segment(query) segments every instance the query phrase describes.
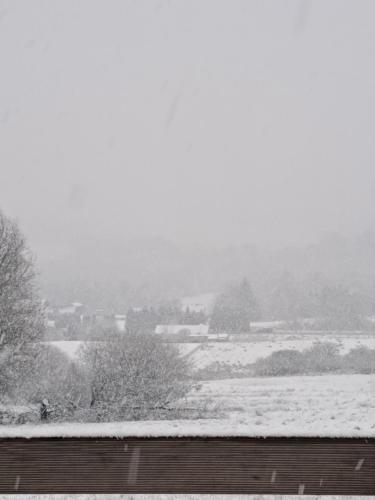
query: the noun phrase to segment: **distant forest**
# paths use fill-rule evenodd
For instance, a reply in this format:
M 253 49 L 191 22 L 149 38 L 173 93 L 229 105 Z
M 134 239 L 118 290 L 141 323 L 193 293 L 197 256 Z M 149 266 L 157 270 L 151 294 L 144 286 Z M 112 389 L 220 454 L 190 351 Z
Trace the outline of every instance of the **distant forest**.
M 41 272 L 43 294 L 54 303 L 67 303 L 78 300 L 93 307 L 101 308 L 109 312 L 121 312 L 133 307 L 149 307 L 187 295 L 205 292 L 219 293 L 229 285 L 247 278 L 260 305 L 259 318 L 277 319 L 281 316 L 309 316 L 316 315 L 317 300 L 330 303 L 335 300 L 345 301 L 347 297 L 352 307 L 368 315 L 375 314 L 375 232 L 369 232 L 353 240 L 334 234 L 327 235 L 314 244 L 300 248 L 290 247 L 276 251 L 262 251 L 254 245 L 232 246 L 219 250 L 197 250 L 185 249 L 160 238 L 151 238 L 135 240 L 125 245 L 114 242 L 90 241 L 76 245 L 74 251 L 59 261 L 38 262 Z

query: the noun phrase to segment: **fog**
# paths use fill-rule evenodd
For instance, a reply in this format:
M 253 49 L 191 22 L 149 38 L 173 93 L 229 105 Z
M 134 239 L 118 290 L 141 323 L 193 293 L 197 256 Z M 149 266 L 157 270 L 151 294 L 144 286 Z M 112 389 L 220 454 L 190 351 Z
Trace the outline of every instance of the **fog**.
M 220 248 L 232 244 L 249 244 L 264 248 L 281 248 L 286 245 L 308 245 L 330 231 L 351 237 L 373 228 L 375 184 L 374 158 L 375 74 L 373 67 L 375 36 L 373 26 L 375 3 L 370 1 L 256 1 L 240 0 L 131 1 L 115 0 L 7 1 L 0 2 L 0 200 L 3 211 L 17 219 L 41 265 L 63 258 L 81 245 L 107 245 L 109 254 L 115 247 L 138 237 L 161 237 L 183 248 Z
M 375 385 L 375 0 L 0 0 L 0 438 L 166 436 L 265 436 L 375 437 L 374 389 Z M 137 492 L 137 472 L 142 446 L 124 445 L 125 489 Z M 325 470 L 314 469 L 315 480 L 306 485 L 310 493 L 332 487 Z M 0 487 L 17 490 L 27 492 L 27 481 L 8 471 Z M 370 482 L 359 475 L 365 458 L 352 465 L 353 479 L 367 494 Z M 274 493 L 285 489 L 276 469 L 270 476 Z M 294 477 L 295 491 L 303 492 L 306 477 Z M 218 489 L 215 474 L 206 481 Z M 243 475 L 245 461 L 238 464 Z

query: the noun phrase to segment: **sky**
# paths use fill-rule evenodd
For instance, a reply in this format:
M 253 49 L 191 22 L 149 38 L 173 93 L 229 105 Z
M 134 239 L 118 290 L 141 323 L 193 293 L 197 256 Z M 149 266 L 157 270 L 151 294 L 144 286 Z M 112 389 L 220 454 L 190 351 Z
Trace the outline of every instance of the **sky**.
M 229 243 L 256 243 L 263 247 L 310 243 L 328 231 L 351 235 L 375 226 L 375 168 L 375 32 L 374 28 L 375 4 L 372 0 L 37 0 L 0 0 L 0 208 L 8 215 L 17 219 L 35 253 L 43 258 L 57 256 L 83 239 L 126 240 L 140 236 L 160 236 L 181 244 L 225 245 Z

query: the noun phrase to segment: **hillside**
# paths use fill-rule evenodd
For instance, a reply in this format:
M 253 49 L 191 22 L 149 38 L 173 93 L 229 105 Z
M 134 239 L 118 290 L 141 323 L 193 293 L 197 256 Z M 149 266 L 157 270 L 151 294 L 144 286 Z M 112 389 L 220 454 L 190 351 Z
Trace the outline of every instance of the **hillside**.
M 39 262 L 43 291 L 48 298 L 59 303 L 69 302 L 76 300 L 106 309 L 121 310 L 130 306 L 151 305 L 167 299 L 211 291 L 220 291 L 227 283 L 237 281 L 247 276 L 261 301 L 267 308 L 270 295 L 286 270 L 294 277 L 302 287 L 311 289 L 322 284 L 340 284 L 361 292 L 366 305 L 375 311 L 375 233 L 371 232 L 355 239 L 344 238 L 337 235 L 328 235 L 313 245 L 299 248 L 294 247 L 265 252 L 253 245 L 232 246 L 220 249 L 184 248 L 161 238 L 143 238 L 124 243 L 119 240 L 85 240 L 75 242 L 67 253 L 58 260 L 44 260 Z

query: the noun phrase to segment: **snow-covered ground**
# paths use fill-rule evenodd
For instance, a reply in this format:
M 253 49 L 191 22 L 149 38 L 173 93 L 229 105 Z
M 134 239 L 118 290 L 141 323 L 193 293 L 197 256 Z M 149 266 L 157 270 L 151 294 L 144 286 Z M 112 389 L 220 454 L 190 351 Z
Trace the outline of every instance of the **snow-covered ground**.
M 271 378 L 246 378 L 204 382 L 200 391 L 190 397 L 191 406 L 205 404 L 208 399 L 221 413 L 220 418 L 214 419 L 145 421 L 86 424 L 77 423 L 0 426 L 0 437 L 87 436 L 95 437 L 100 436 L 228 436 L 352 436 L 375 437 L 375 375 L 324 375 L 318 376 L 283 377 Z
M 345 433 L 350 435 L 362 432 L 367 435 L 375 435 L 375 375 L 322 375 L 320 376 L 301 376 L 233 379 L 210 381 L 204 383 L 198 397 L 205 401 L 209 398 L 227 413 L 227 417 L 234 429 L 247 427 L 251 434 L 269 435 L 273 433 L 289 435 L 297 434 L 335 435 L 335 433 Z
M 268 356 L 273 352 L 285 349 L 293 349 L 301 351 L 312 346 L 316 342 L 335 342 L 343 355 L 355 347 L 364 346 L 375 350 L 375 334 L 369 334 L 320 334 L 279 334 L 253 334 L 248 342 L 238 342 L 234 340 L 223 342 L 181 343 L 176 343 L 182 355 L 187 356 L 195 368 L 200 369 L 205 368 L 215 362 L 231 365 L 245 365 L 254 363 L 259 358 Z M 83 341 L 51 341 L 44 343 L 57 348 L 74 361 L 78 358 L 79 351 L 84 343 Z
M 47 342 L 42 342 L 42 344 L 49 345 L 55 347 L 65 354 L 69 359 L 74 360 L 78 358 L 79 351 L 82 346 L 83 346 L 84 342 L 82 341 L 51 341 Z
M 341 354 L 345 354 L 355 347 L 366 346 L 371 349 L 375 349 L 375 335 L 364 335 L 366 334 L 350 335 L 331 334 L 323 335 L 303 335 L 263 334 L 261 335 L 254 335 L 254 341 L 242 342 L 228 341 L 230 342 L 207 342 L 199 344 L 179 344 L 179 349 L 183 354 L 188 356 L 195 368 L 205 368 L 216 362 L 231 365 L 245 365 L 254 363 L 259 358 L 268 356 L 273 352 L 285 349 L 292 349 L 301 351 L 312 346 L 316 342 L 333 342 L 337 344 Z
M 354 436 L 375 437 L 375 374 L 369 375 L 348 374 L 342 375 L 327 375 L 250 378 L 237 378 L 203 381 L 199 391 L 192 393 L 189 399 L 189 407 L 214 409 L 219 418 L 205 418 L 194 420 L 155 421 L 93 424 L 76 424 L 23 425 L 16 427 L 0 427 L 0 436 L 82 436 L 177 436 L 181 435 L 218 436 L 224 435 L 245 436 Z M 375 349 L 375 336 L 368 334 L 345 335 L 341 334 L 284 334 L 267 334 L 255 335 L 250 342 L 213 342 L 176 344 L 182 354 L 188 358 L 196 369 L 205 368 L 216 362 L 238 366 L 251 364 L 260 358 L 282 349 L 304 350 L 318 341 L 336 342 L 343 355 L 355 347 L 364 346 Z M 58 341 L 49 343 L 59 349 L 72 359 L 76 359 L 83 342 Z

